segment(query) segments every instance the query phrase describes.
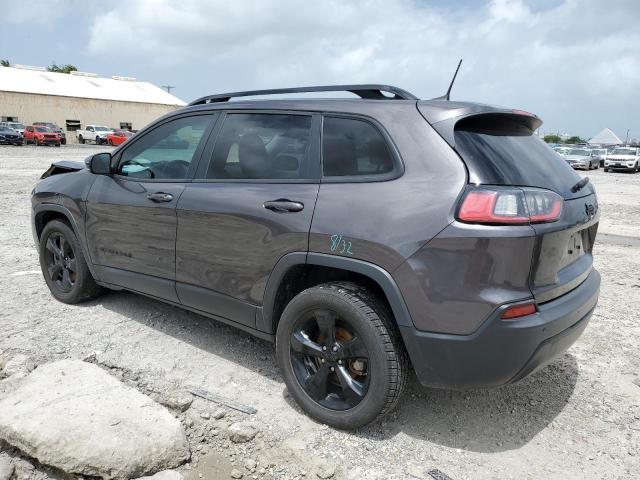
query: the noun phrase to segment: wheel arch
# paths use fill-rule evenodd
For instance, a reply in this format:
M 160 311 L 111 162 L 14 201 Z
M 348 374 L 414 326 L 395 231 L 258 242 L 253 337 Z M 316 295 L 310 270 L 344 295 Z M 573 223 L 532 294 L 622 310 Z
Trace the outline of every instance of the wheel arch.
M 34 234 L 36 242 L 39 242 L 42 232 L 47 223 L 57 219 L 65 221 L 72 230 L 78 239 L 84 258 L 91 273 L 96 280 L 97 278 L 84 238 L 71 212 L 65 206 L 58 204 L 46 203 L 42 203 L 35 206 L 33 219 L 34 225 Z
M 282 312 L 287 303 L 302 290 L 328 281 L 341 280 L 350 280 L 367 285 L 374 290 L 387 302 L 398 326 L 413 326 L 410 315 L 400 291 L 392 277 L 386 270 L 374 264 L 360 260 L 332 255 L 317 253 L 296 252 L 288 254 L 281 258 L 274 268 L 268 280 L 264 296 L 262 308 L 258 310 L 256 321 L 256 327 L 260 330 L 274 335 Z

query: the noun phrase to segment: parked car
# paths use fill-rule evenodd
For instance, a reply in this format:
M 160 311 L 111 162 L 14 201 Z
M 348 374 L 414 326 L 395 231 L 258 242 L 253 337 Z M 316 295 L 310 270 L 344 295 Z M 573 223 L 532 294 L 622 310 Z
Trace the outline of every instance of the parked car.
M 565 160 L 572 168 L 590 170 L 593 168 L 599 168 L 599 159 L 592 155 L 591 150 L 584 148 L 571 148 L 564 156 Z
M 553 147 L 553 150 L 557 153 L 562 156 L 565 156 L 571 149 L 570 147 L 560 146 L 556 146 L 558 147 Z
M 598 160 L 598 163 L 600 167 L 604 167 L 605 162 L 608 153 L 606 148 L 592 148 L 591 150 L 591 154 L 594 158 Z
M 134 135 L 133 133 L 127 130 L 115 130 L 106 136 L 108 145 L 118 146 L 126 141 Z
M 0 126 L 0 144 L 7 145 L 19 145 L 17 146 L 23 145 L 23 137 L 16 131 L 8 127 L 4 126 Z
M 604 171 L 607 172 L 611 170 L 624 170 L 634 172 L 634 173 L 640 171 L 640 148 L 630 147 L 617 147 L 607 157 L 605 161 Z
M 392 410 L 403 392 L 411 365 L 421 384 L 446 388 L 495 387 L 520 380 L 563 353 L 583 332 L 598 300 L 600 280 L 591 258 L 600 216 L 596 193 L 588 178 L 581 178 L 534 134 L 542 122 L 537 116 L 522 111 L 465 102 L 423 101 L 401 88 L 377 85 L 353 85 L 249 92 L 207 96 L 155 121 L 112 152 L 92 155 L 84 162 L 54 162 L 32 192 L 32 222 L 44 279 L 55 299 L 72 304 L 98 296 L 104 287 L 136 291 L 235 326 L 275 343 L 277 361 L 291 397 L 313 418 L 339 428 L 357 428 Z M 228 100 L 233 97 L 349 90 L 364 99 Z
M 57 124 L 49 122 L 33 122 L 34 127 L 35 126 L 43 126 L 47 127 L 54 132 L 58 133 L 61 139 L 61 144 L 64 145 L 66 144 L 66 133 Z
M 76 135 L 79 143 L 83 144 L 87 142 L 93 142 L 97 145 L 106 143 L 108 135 L 114 131 L 108 127 L 96 125 L 87 125 L 85 129 L 76 131 Z
M 18 122 L 0 122 L 0 126 L 2 126 L 10 128 L 17 132 L 23 136 L 24 136 L 24 133 L 25 127 L 22 123 Z
M 59 148 L 61 144 L 61 139 L 58 134 L 47 127 L 41 126 L 26 126 L 24 134 L 24 142 L 27 144 L 32 143 L 37 146 L 40 145 L 54 145 Z

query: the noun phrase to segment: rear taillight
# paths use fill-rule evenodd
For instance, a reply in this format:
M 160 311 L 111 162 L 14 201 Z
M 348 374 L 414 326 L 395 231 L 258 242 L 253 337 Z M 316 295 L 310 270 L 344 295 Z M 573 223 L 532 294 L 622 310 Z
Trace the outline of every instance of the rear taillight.
M 554 222 L 561 216 L 563 204 L 563 198 L 552 191 L 530 188 L 494 187 L 479 187 L 469 189 L 466 193 L 458 210 L 458 220 L 469 223 L 474 223 L 498 225 L 522 225 L 532 223 Z
M 510 320 L 530 315 L 536 313 L 537 309 L 534 303 L 530 303 L 526 304 L 523 304 L 511 306 L 504 310 L 501 315 L 501 319 L 506 320 Z

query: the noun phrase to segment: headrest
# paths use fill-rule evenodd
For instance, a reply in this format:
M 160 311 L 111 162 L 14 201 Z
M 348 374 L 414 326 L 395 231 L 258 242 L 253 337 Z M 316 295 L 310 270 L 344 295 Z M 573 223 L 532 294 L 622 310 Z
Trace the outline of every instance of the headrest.
M 265 146 L 261 138 L 255 134 L 246 134 L 240 140 L 238 150 L 238 157 L 240 166 L 244 174 L 249 178 L 266 178 L 268 170 L 267 159 L 267 154 Z

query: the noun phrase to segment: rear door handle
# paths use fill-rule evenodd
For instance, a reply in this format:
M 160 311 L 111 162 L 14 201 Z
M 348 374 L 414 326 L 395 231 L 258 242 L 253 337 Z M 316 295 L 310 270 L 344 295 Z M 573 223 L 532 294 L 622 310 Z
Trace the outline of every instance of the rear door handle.
M 303 203 L 286 199 L 276 199 L 278 200 L 268 201 L 264 202 L 263 206 L 267 209 L 276 212 L 280 213 L 291 212 L 297 212 L 302 211 L 304 207 Z
M 156 193 L 152 193 L 147 195 L 147 198 L 152 201 L 157 203 L 166 202 L 170 202 L 174 199 L 173 195 L 166 193 L 162 192 L 158 192 Z

